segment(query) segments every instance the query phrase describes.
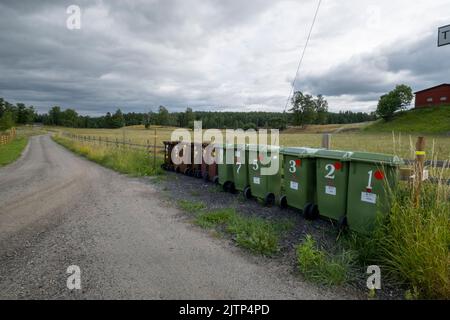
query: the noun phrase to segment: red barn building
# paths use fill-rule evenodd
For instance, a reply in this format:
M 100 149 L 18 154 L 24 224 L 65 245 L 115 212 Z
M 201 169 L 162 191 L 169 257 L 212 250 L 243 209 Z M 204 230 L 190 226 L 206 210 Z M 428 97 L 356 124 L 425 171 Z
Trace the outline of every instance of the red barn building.
M 437 86 L 422 90 L 415 93 L 415 108 L 419 108 L 426 107 L 436 106 L 444 104 L 450 104 L 450 84 L 442 84 Z

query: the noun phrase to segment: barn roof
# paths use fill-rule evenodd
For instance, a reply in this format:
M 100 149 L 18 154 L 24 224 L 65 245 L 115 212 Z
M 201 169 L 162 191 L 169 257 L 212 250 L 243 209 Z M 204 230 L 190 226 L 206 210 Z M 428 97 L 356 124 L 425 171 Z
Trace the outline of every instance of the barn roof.
M 431 90 L 438 88 L 443 86 L 450 87 L 450 84 L 446 83 L 442 84 L 429 88 L 418 91 L 413 94 L 415 94 Z

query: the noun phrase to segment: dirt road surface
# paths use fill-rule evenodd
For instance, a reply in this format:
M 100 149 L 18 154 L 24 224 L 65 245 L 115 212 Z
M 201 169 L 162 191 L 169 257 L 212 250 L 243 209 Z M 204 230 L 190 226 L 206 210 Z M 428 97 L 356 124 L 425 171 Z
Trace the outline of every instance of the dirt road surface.
M 179 211 L 166 203 L 148 180 L 131 178 L 114 172 L 75 155 L 53 142 L 49 136 L 34 136 L 31 140 L 22 157 L 15 163 L 0 169 L 0 298 L 5 299 L 177 299 L 316 299 L 351 298 L 340 293 L 304 282 L 287 270 L 267 259 L 251 256 L 221 240 L 213 238 L 207 233 L 189 224 Z M 66 271 L 69 265 L 78 265 L 81 270 L 81 290 L 69 290 L 66 284 L 68 275 Z

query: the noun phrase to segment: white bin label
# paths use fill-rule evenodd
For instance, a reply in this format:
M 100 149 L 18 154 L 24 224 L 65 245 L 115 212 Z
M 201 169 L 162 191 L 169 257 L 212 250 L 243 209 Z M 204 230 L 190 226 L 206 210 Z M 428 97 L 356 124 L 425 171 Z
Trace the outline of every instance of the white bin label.
M 336 196 L 336 187 L 332 186 L 326 186 L 325 188 L 325 192 L 326 194 Z
M 361 201 L 369 203 L 376 204 L 377 199 L 377 195 L 373 193 L 363 192 L 361 194 Z
M 236 154 L 235 152 L 236 157 L 240 157 L 240 151 L 236 151 Z
M 298 183 L 293 181 L 291 181 L 290 184 L 290 188 L 294 190 L 298 190 Z
M 256 184 L 260 184 L 260 178 L 258 177 L 253 177 L 253 183 Z

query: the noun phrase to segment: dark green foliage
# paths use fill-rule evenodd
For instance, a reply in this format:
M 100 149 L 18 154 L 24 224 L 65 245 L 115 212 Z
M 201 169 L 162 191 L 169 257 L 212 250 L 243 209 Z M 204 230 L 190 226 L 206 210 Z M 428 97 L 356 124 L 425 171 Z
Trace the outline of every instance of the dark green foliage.
M 396 112 L 402 109 L 411 103 L 413 96 L 412 90 L 409 86 L 403 85 L 397 85 L 395 89 L 391 91 L 387 94 L 380 97 L 378 104 L 376 114 L 382 118 L 386 121 L 390 121 L 393 117 Z
M 104 116 L 94 117 L 80 115 L 73 109 L 62 110 L 59 106 L 53 106 L 47 114 L 36 114 L 32 106 L 28 107 L 21 103 L 15 106 L 0 98 L 0 118 L 7 110 L 12 113 L 14 122 L 20 124 L 39 122 L 44 124 L 80 128 L 119 128 L 123 126 L 142 125 L 149 129 L 153 125 L 194 128 L 194 121 L 202 121 L 202 128 L 207 129 L 215 128 L 222 129 L 254 129 L 267 128 L 284 130 L 287 126 L 297 124 L 296 117 L 280 112 L 228 112 L 194 111 L 189 107 L 183 112 L 169 112 L 168 108 L 162 106 L 158 107 L 158 112 L 151 111 L 144 113 L 124 113 L 119 109 L 113 114 L 109 112 Z M 320 124 L 339 123 L 352 123 L 375 120 L 374 114 L 346 112 L 333 113 L 327 112 L 328 104 L 320 94 L 316 99 L 312 99 L 312 116 L 308 117 L 308 123 Z

